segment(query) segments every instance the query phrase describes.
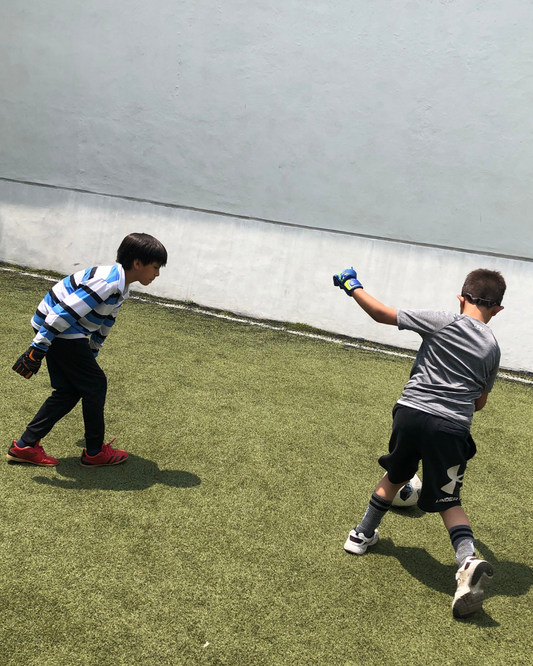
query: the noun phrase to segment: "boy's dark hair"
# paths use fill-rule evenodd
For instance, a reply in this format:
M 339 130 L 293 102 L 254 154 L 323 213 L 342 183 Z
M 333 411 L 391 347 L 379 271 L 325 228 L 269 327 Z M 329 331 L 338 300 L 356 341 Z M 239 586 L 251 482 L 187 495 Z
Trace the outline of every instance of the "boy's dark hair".
M 464 283 L 461 294 L 469 303 L 482 306 L 489 308 L 501 304 L 506 288 L 506 284 L 504 279 L 500 272 L 486 269 L 476 269 L 468 274 Z
M 143 233 L 131 233 L 123 239 L 117 251 L 117 256 L 116 261 L 122 265 L 125 270 L 131 269 L 135 259 L 139 259 L 145 265 L 156 262 L 163 266 L 167 264 L 167 251 L 161 242 L 149 234 Z

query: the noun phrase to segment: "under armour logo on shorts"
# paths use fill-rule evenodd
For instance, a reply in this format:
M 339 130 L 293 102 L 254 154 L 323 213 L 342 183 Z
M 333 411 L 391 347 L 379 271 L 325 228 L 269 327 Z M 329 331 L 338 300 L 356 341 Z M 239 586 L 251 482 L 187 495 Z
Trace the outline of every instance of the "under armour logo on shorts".
M 465 474 L 458 474 L 458 472 L 460 465 L 455 465 L 457 466 L 452 467 L 447 470 L 447 473 L 451 481 L 445 485 L 440 489 L 447 494 L 453 494 L 455 487 L 457 483 L 462 484 L 462 480 Z

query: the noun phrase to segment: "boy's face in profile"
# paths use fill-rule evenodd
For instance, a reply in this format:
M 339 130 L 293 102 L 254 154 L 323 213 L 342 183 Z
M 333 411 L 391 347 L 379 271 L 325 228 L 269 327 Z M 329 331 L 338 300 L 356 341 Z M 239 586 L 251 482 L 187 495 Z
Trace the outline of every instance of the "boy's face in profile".
M 138 261 L 138 271 L 137 273 L 138 277 L 138 281 L 144 286 L 149 285 L 154 279 L 160 275 L 161 264 L 155 261 L 145 265 L 139 260 L 135 260 L 135 265 Z

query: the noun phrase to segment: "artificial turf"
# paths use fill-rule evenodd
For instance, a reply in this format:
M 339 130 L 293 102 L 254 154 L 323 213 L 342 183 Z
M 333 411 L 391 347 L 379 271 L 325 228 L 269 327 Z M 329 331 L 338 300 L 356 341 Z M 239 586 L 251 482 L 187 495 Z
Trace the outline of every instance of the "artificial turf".
M 132 453 L 126 465 L 88 470 L 78 465 L 84 439 L 80 405 L 42 441 L 47 452 L 61 459 L 56 469 L 0 463 L 0 574 L 0 663 L 4 666 L 265 665 L 371 666 L 385 664 L 494 665 L 531 663 L 533 552 L 529 476 L 532 466 L 533 388 L 499 379 L 485 409 L 474 417 L 473 435 L 479 452 L 469 464 L 462 495 L 481 554 L 495 565 L 495 581 L 484 609 L 464 622 L 452 619 L 451 602 L 455 587 L 453 550 L 439 517 L 415 509 L 391 511 L 379 529 L 383 540 L 364 557 L 347 556 L 342 547 L 347 533 L 360 516 L 381 473 L 376 458 L 385 451 L 391 424 L 391 410 L 409 374 L 410 361 L 130 299 L 126 302 L 98 360 L 109 378 L 106 412 L 108 436 Z M 0 270 L 2 403 L 0 431 L 5 447 L 19 435 L 49 392 L 47 369 L 28 381 L 11 371 L 12 363 L 31 343 L 30 316 L 51 284 L 43 279 Z

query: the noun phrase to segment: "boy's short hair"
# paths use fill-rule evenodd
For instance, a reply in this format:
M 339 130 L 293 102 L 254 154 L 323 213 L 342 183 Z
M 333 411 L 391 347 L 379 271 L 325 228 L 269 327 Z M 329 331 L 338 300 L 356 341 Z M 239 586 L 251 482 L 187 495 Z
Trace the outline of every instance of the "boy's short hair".
M 149 234 L 143 233 L 131 233 L 123 239 L 117 251 L 117 256 L 116 261 L 122 265 L 125 270 L 131 269 L 135 259 L 139 259 L 145 266 L 155 261 L 164 267 L 167 262 L 167 251 L 161 242 Z
M 476 269 L 468 274 L 464 283 L 461 294 L 469 303 L 490 308 L 501 304 L 506 288 L 506 284 L 504 279 L 500 272 L 486 269 Z

